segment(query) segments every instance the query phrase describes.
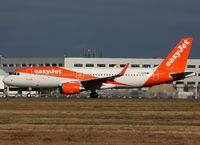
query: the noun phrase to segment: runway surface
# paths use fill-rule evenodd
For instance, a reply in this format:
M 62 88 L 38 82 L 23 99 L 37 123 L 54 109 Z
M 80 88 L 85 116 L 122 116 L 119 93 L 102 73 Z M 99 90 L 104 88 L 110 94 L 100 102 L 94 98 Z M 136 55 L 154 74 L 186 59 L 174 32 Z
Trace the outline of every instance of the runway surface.
M 65 144 L 74 145 L 131 145 L 133 144 L 140 145 L 199 145 L 200 139 L 200 101 L 184 100 L 157 100 L 123 99 L 0 99 L 0 145 L 33 145 L 37 144 L 42 145 L 61 145 Z

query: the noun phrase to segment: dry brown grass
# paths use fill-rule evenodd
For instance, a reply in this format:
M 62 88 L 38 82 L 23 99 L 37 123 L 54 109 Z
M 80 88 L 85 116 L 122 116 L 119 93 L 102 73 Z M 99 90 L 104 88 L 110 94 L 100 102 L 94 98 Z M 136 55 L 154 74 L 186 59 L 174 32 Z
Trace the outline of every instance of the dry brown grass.
M 33 145 L 37 144 L 42 145 L 61 145 L 65 144 L 74 145 L 133 145 L 131 144 L 141 145 L 199 145 L 200 139 L 200 101 L 176 100 L 136 100 L 128 99 L 122 100 L 102 99 L 86 100 L 72 99 L 68 100 L 60 99 L 47 99 L 27 100 L 23 99 L 19 100 L 15 99 L 7 100 L 0 100 L 0 144 L 4 145 L 9 145 L 13 144 L 18 145 L 28 144 Z

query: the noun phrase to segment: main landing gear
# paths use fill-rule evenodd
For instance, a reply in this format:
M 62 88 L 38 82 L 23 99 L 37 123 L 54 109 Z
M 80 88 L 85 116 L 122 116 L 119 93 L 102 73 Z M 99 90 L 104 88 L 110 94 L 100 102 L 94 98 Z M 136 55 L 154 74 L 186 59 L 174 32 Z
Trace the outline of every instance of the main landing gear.
M 98 92 L 97 94 L 94 90 L 92 93 L 91 91 L 90 98 L 98 98 Z

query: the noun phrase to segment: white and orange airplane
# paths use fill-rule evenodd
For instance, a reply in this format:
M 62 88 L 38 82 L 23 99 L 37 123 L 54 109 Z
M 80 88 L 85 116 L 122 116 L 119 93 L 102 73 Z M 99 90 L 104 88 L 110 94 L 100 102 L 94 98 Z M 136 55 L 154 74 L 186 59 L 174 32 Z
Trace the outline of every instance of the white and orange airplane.
M 159 66 L 152 68 L 128 68 L 129 62 L 122 71 L 120 68 L 113 67 L 115 68 L 71 68 L 49 67 L 31 67 L 23 68 L 15 70 L 13 74 L 8 76 L 3 80 L 6 85 L 11 86 L 21 87 L 38 88 L 60 88 L 60 92 L 64 94 L 77 94 L 83 91 L 91 91 L 90 98 L 97 98 L 98 96 L 96 90 L 104 89 L 119 88 L 134 88 L 151 86 L 170 82 L 175 81 L 194 76 L 197 75 L 193 72 L 187 71 L 185 70 L 187 61 L 189 54 L 192 42 L 192 38 L 183 38 L 180 42 L 168 56 Z

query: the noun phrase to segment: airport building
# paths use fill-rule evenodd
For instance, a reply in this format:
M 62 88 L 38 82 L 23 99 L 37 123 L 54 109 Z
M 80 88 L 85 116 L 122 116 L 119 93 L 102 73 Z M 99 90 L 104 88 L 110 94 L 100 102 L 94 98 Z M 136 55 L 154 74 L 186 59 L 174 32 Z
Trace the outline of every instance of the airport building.
M 99 67 L 97 68 L 115 67 L 117 64 L 117 67 L 123 68 L 127 63 L 130 63 L 129 68 L 131 68 L 134 72 L 134 69 L 139 68 L 150 68 L 158 66 L 163 60 L 164 59 L 158 58 L 137 58 L 139 59 L 133 58 L 87 58 L 83 57 L 83 58 L 74 57 L 52 58 L 7 58 L 0 56 L 0 69 L 4 70 L 7 74 L 19 68 L 26 67 L 36 67 L 34 66 L 41 67 L 62 67 L 71 68 L 76 67 L 80 68 L 83 67 L 94 68 Z M 189 59 L 187 64 L 186 69 L 190 71 L 196 72 L 197 76 L 193 77 L 183 80 L 175 82 L 172 83 L 175 88 L 177 88 L 177 90 L 182 91 L 187 88 L 196 93 L 195 96 L 199 92 L 200 84 L 200 59 Z M 147 87 L 143 90 L 148 89 Z
M 8 73 L 11 72 L 12 72 L 17 69 L 24 67 L 32 67 L 30 66 L 35 67 L 63 67 L 64 65 L 64 58 L 7 58 L 0 56 L 0 69 L 1 69 Z

